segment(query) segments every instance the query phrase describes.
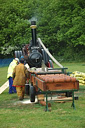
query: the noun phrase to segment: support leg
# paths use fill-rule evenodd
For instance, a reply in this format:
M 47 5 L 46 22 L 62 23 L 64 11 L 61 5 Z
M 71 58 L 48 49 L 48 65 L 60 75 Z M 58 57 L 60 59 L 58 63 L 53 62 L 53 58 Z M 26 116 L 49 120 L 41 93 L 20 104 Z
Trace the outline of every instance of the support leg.
M 72 91 L 72 100 L 73 98 L 72 104 L 72 106 L 75 110 L 74 98 L 74 91 Z
M 46 111 L 48 111 L 48 103 L 47 96 L 47 92 L 46 94 Z

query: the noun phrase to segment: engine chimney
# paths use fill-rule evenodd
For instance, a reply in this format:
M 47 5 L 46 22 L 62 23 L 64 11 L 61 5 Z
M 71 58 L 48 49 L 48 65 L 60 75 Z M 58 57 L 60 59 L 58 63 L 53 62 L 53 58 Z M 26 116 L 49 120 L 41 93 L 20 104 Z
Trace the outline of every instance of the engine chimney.
M 36 46 L 37 45 L 36 38 L 36 29 L 37 25 L 36 27 L 36 21 L 31 21 L 31 25 L 30 28 L 31 26 L 32 38 L 32 46 Z

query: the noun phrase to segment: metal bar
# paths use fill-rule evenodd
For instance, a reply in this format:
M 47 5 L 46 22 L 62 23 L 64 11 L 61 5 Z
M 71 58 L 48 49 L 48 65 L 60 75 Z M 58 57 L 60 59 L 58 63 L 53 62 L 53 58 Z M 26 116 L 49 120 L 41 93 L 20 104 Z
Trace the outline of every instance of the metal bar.
M 61 93 L 70 92 L 79 91 L 76 89 L 72 90 L 63 90 L 51 91 L 45 91 L 39 90 L 41 91 L 36 93 L 38 94 L 44 94 L 48 93 L 46 94 L 57 93 Z
M 48 111 L 48 103 L 47 96 L 47 92 L 46 94 L 46 111 Z
M 65 73 L 65 69 L 63 67 L 62 69 L 62 73 Z
M 50 74 L 64 74 L 61 72 L 39 72 L 41 73 L 37 73 L 37 75 L 41 75 Z
M 64 67 L 62 68 L 48 68 L 48 70 L 58 70 L 67 69 L 69 69 Z
M 74 91 L 72 91 L 72 97 L 73 99 L 72 106 L 75 110 L 74 98 Z

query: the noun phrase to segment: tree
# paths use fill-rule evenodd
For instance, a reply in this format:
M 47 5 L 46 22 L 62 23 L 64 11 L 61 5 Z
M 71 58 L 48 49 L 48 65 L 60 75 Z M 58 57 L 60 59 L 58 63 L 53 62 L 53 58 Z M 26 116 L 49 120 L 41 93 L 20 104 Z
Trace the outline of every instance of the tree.
M 56 54 L 59 56 L 63 56 L 66 58 L 71 58 L 71 56 L 73 56 L 73 60 L 77 54 L 75 53 L 78 52 L 78 56 L 84 55 L 85 43 L 85 29 L 84 25 L 85 21 L 85 1 L 83 0 L 41 0 L 43 1 L 37 0 L 14 0 L 16 1 L 10 0 L 8 1 L 4 0 L 0 0 L 0 5 L 1 3 L 0 10 L 1 8 L 0 17 L 0 22 L 1 20 L 0 26 L 1 30 L 0 31 L 0 51 L 2 51 L 2 47 L 5 48 L 10 46 L 14 48 L 12 51 L 15 49 L 15 46 L 20 47 L 23 43 L 29 43 L 30 37 L 31 39 L 30 26 L 30 19 L 36 18 L 37 20 L 37 33 L 38 33 L 37 37 L 40 37 L 45 45 L 51 50 L 51 52 Z

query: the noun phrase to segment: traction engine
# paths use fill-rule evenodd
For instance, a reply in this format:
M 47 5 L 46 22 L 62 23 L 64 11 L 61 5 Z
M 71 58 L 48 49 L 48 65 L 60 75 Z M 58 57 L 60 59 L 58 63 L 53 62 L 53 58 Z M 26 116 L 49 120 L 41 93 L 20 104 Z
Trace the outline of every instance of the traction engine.
M 31 25 L 30 28 L 31 26 L 32 39 L 29 44 L 25 44 L 22 48 L 23 49 L 19 51 L 15 51 L 15 57 L 20 58 L 22 56 L 24 56 L 25 62 L 26 63 L 30 66 L 30 68 L 34 67 L 39 68 L 42 66 L 42 60 L 44 62 L 45 66 L 50 67 L 54 68 L 53 67 L 53 65 L 52 61 L 49 56 L 41 45 L 38 39 L 37 40 L 36 27 L 37 29 L 36 21 L 31 21 Z

